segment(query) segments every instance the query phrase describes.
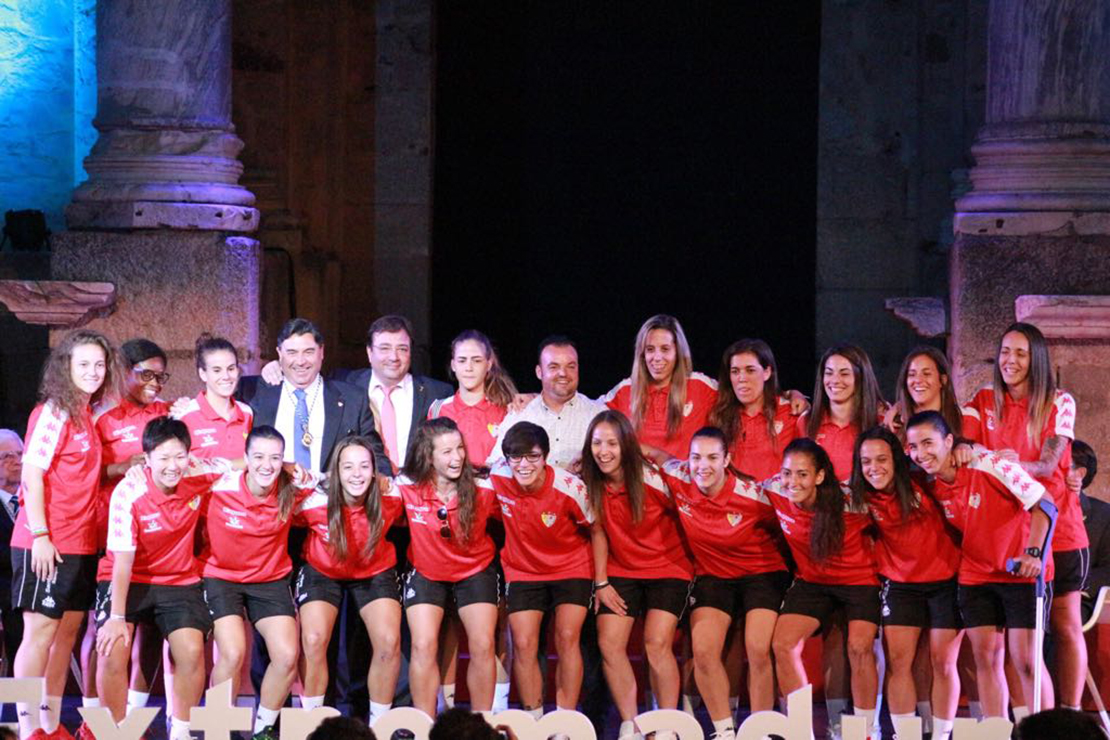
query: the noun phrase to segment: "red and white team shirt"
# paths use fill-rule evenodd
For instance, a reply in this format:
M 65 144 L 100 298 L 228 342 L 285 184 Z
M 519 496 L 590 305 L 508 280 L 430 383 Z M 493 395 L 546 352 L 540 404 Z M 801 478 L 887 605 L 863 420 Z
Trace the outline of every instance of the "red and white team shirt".
M 232 400 L 230 419 L 225 419 L 214 410 L 206 398 L 206 391 L 201 391 L 198 396 L 190 400 L 185 408 L 177 417 L 187 425 L 191 440 L 190 454 L 203 459 L 218 457 L 232 460 L 244 457 L 246 439 L 253 426 L 253 412 L 249 406 L 237 400 Z
M 796 562 L 798 577 L 808 582 L 831 585 L 878 585 L 872 539 L 864 533 L 872 523 L 866 507 L 857 510 L 852 507 L 850 492 L 844 487 L 844 535 L 841 550 L 818 564 L 812 556 L 811 535 L 815 512 L 804 509 L 793 502 L 781 481 L 781 475 L 764 482 L 763 486 L 776 511 L 780 526 Z
M 486 529 L 486 524 L 496 508 L 493 491 L 487 486 L 478 485 L 475 492 L 474 517 L 468 541 L 462 543 L 458 515 L 458 496 L 453 497 L 449 504 L 443 504 L 436 494 L 434 481 L 418 485 L 402 475 L 393 480 L 392 485 L 402 500 L 410 532 L 408 558 L 417 572 L 429 580 L 456 583 L 484 570 L 493 560 L 496 548 Z M 441 533 L 443 522 L 436 513 L 442 508 L 446 508 L 446 521 L 451 533 L 451 537 L 443 537 Z
M 295 511 L 294 526 L 308 527 L 308 534 L 302 549 L 304 560 L 321 574 L 338 581 L 368 579 L 395 566 L 397 562 L 395 545 L 386 539 L 386 533 L 403 513 L 403 504 L 400 494 L 394 487 L 381 494 L 381 507 L 382 525 L 379 538 L 368 557 L 364 554 L 370 535 L 370 523 L 362 506 L 342 506 L 342 515 L 347 544 L 347 556 L 342 561 L 336 556 L 329 542 L 327 494 L 320 490 L 307 497 Z
M 67 413 L 47 403 L 36 406 L 29 419 L 27 441 L 22 459 L 23 465 L 32 465 L 46 471 L 43 477 L 44 510 L 51 541 L 59 553 L 77 555 L 94 554 L 98 551 L 96 514 L 95 507 L 101 471 L 102 446 L 88 408 L 83 409 L 79 426 L 71 421 Z M 25 494 L 21 487 L 20 506 L 11 541 L 11 547 L 30 549 L 34 541 L 28 525 Z
M 500 426 L 507 413 L 507 408 L 496 405 L 484 397 L 476 405 L 469 405 L 464 402 L 458 392 L 453 396 L 435 401 L 429 409 L 428 418 L 446 417 L 455 421 L 465 442 L 470 463 L 476 467 L 483 467 L 493 451 L 499 432 Z
M 965 585 L 980 585 L 986 583 L 1034 582 L 1033 578 L 1023 579 L 1006 572 L 1005 561 L 1024 552 L 1028 541 L 1031 518 L 1029 511 L 1045 492 L 1045 488 L 1026 473 L 1019 464 L 1005 460 L 993 452 L 979 450 L 967 465 L 957 468 L 954 483 L 947 483 L 938 477 L 932 479 L 933 493 L 943 508 L 946 518 L 963 533 L 958 581 Z M 1051 580 L 1053 567 L 1050 557 L 1045 565 L 1045 579 Z
M 98 565 L 98 581 L 110 580 L 116 552 L 134 552 L 131 583 L 181 586 L 197 583 L 200 579 L 200 566 L 194 552 L 194 533 L 213 483 L 231 468 L 224 462 L 194 461 L 172 494 L 163 493 L 154 483 L 149 468 L 145 471 L 145 481 L 138 485 L 125 478 L 120 481 L 111 495 L 110 520 L 106 553 Z
M 1066 485 L 1066 476 L 1071 464 L 1071 442 L 1075 438 L 1076 406 L 1074 398 L 1065 391 L 1057 390 L 1052 409 L 1040 434 L 1042 445 L 1050 436 L 1059 436 L 1070 440 L 1067 448 L 1061 456 L 1057 467 L 1050 477 L 1037 479 L 1045 486 L 1059 510 L 1052 546 L 1053 550 L 1059 552 L 1087 547 L 1089 543 L 1078 495 L 1069 492 Z M 1004 397 L 1003 419 L 995 419 L 993 387 L 989 386 L 980 390 L 963 409 L 963 436 L 992 450 L 1013 449 L 1022 461 L 1039 461 L 1043 450 L 1033 444 L 1026 427 L 1029 413 L 1028 396 L 1018 401 L 1006 393 Z
M 780 396 L 777 402 L 772 424 L 775 431 L 774 439 L 770 436 L 766 417 L 761 409 L 756 415 L 749 415 L 740 409 L 736 437 L 730 450 L 733 467 L 757 480 L 764 480 L 775 475 L 781 470 L 783 449 L 792 441 L 805 433 L 799 433 L 796 418 L 792 415 L 789 401 Z
M 834 423 L 826 414 L 820 425 L 814 441 L 825 449 L 833 465 L 838 481 L 845 482 L 851 477 L 855 442 L 860 432 L 859 426 L 855 422 L 842 427 Z M 809 412 L 797 418 L 796 424 L 796 437 L 808 437 L 807 427 L 809 418 Z
M 686 402 L 683 409 L 683 418 L 674 436 L 667 436 L 667 416 L 670 385 L 649 387 L 643 417 L 642 427 L 636 431 L 640 443 L 663 450 L 673 458 L 682 459 L 688 457 L 691 439 L 696 431 L 707 425 L 709 413 L 717 397 L 717 381 L 695 371 L 686 382 Z M 631 409 L 631 379 L 625 379 L 599 400 L 610 408 L 622 412 L 631 420 L 633 416 Z
M 257 498 L 248 489 L 246 471 L 238 471 L 223 477 L 214 484 L 203 515 L 205 519 L 203 548 L 199 558 L 202 564 L 202 575 L 238 583 L 257 583 L 270 582 L 283 578 L 291 572 L 292 563 L 288 553 L 288 538 L 293 516 L 282 522 L 278 502 L 280 479 L 263 498 Z M 294 508 L 316 488 L 314 479 L 308 487 L 297 489 Z
M 588 579 L 593 577 L 592 555 L 587 527 L 595 520 L 587 501 L 585 484 L 570 472 L 547 465 L 542 487 L 537 492 L 526 492 L 517 484 L 507 463 L 500 463 L 482 484 L 492 486 L 499 504 L 493 515 L 504 522 L 506 542 L 500 556 L 507 583 L 518 581 L 550 581 L 570 579 Z
M 672 460 L 663 467 L 662 478 L 672 493 L 679 521 L 691 549 L 697 574 L 733 579 L 756 574 L 787 570 L 786 564 L 772 536 L 775 525 L 775 514 L 770 502 L 759 486 L 729 473 L 720 491 L 713 498 L 703 494 L 690 477 L 688 461 Z
M 920 509 L 904 522 L 895 493 L 871 493 L 868 503 L 868 509 L 879 533 L 874 549 L 878 572 L 892 581 L 900 583 L 923 583 L 947 580 L 955 576 L 959 568 L 960 551 L 945 521 L 945 516 L 940 506 L 915 480 L 912 485 Z
M 644 493 L 642 517 L 639 523 L 633 523 L 630 497 L 625 486 L 607 489 L 602 499 L 604 512 L 603 525 L 608 541 L 607 575 L 626 578 L 691 580 L 694 573 L 692 556 L 681 533 L 670 491 L 654 466 L 644 466 L 643 473 Z

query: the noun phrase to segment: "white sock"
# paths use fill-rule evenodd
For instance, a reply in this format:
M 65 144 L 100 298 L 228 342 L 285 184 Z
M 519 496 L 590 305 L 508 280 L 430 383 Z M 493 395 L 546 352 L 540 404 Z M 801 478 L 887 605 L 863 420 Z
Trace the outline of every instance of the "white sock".
M 635 734 L 635 726 L 633 720 L 625 720 L 620 723 L 618 734 L 618 739 L 630 737 Z
M 1023 706 L 1012 706 L 1012 711 L 1014 723 L 1016 725 L 1020 723 L 1022 719 L 1030 714 L 1028 706 L 1021 705 Z
M 863 716 L 866 720 L 869 734 L 871 733 L 871 729 L 875 722 L 876 713 L 876 709 L 866 709 L 856 708 L 852 711 L 855 716 Z
M 968 704 L 969 713 L 970 717 L 980 721 L 984 716 L 981 702 L 977 701 L 969 701 Z
M 531 715 L 534 719 L 539 720 L 542 718 L 544 713 L 542 706 L 531 709 L 524 709 L 524 711 Z
M 933 740 L 950 740 L 954 722 L 952 719 L 946 719 L 938 717 L 933 717 Z
M 1064 704 L 1062 704 L 1061 707 L 1069 710 L 1079 712 L 1077 711 L 1082 711 L 1080 706 L 1072 706 Z
M 142 692 L 129 689 L 127 693 L 127 705 L 128 709 L 146 707 L 149 701 L 150 693 L 148 692 Z
M 700 695 L 682 694 L 682 711 L 693 715 L 701 703 Z
M 933 723 L 933 718 L 931 701 L 921 701 L 916 703 L 917 709 L 917 713 L 922 719 L 922 734 L 932 733 Z
M 492 707 L 494 713 L 507 710 L 509 702 L 510 685 L 509 681 L 495 683 L 495 694 Z
M 272 727 L 276 723 L 280 709 L 270 709 L 265 707 L 260 704 L 257 708 L 253 731 L 256 734 L 268 727 Z
M 169 740 L 191 740 L 190 731 L 190 726 L 189 721 L 179 719 L 174 716 L 171 721 Z
M 572 712 L 577 711 L 576 707 L 567 708 L 556 705 L 556 707 L 555 711 L 570 711 Z
M 455 705 L 455 700 L 456 684 L 452 683 L 450 684 L 443 684 L 442 689 L 444 704 L 447 709 L 452 709 Z
M 846 712 L 848 705 L 848 699 L 825 699 L 829 726 L 840 727 L 840 715 Z
M 903 721 L 915 718 L 915 713 L 897 714 L 891 713 L 890 716 L 894 732 L 894 737 L 898 738 L 902 736 L 902 731 L 900 725 Z
M 41 720 L 39 706 L 37 703 L 16 702 L 17 714 L 20 730 L 20 738 L 24 740 L 36 730 L 41 727 Z
M 735 730 L 734 723 L 732 716 L 727 718 L 713 721 L 713 726 L 714 732 L 719 736 L 730 737 L 729 732 L 734 734 Z
M 86 697 L 82 696 L 82 708 L 96 708 L 102 706 L 99 697 Z
M 374 722 L 391 709 L 393 704 L 389 703 L 378 703 L 371 701 L 370 704 L 370 709 L 369 724 L 372 726 Z
M 45 704 L 40 706 L 40 715 L 42 727 L 44 731 L 50 734 L 57 730 L 60 720 L 60 711 L 62 702 L 62 698 L 58 696 L 45 696 Z
M 302 708 L 306 710 L 311 710 L 323 706 L 325 697 L 322 695 L 318 696 L 301 696 L 300 699 Z

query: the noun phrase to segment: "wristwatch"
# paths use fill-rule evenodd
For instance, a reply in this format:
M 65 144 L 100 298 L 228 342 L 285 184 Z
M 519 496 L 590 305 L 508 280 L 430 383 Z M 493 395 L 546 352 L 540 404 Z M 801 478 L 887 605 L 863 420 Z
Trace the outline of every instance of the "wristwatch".
M 1042 552 L 1041 548 L 1034 546 L 1025 549 L 1024 553 L 1034 558 L 1038 559 L 1042 556 Z

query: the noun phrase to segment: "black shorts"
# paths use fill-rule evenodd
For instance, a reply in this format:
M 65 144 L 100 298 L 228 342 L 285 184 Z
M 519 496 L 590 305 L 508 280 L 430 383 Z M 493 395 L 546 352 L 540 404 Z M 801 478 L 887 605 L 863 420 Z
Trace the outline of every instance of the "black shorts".
M 130 583 L 125 614 L 126 622 L 130 624 L 154 624 L 165 638 L 177 629 L 194 628 L 206 634 L 211 630 L 212 624 L 200 582 L 189 585 L 166 585 Z M 101 581 L 97 587 L 95 615 L 97 628 L 101 627 L 108 620 L 111 610 L 111 582 Z
M 812 617 L 824 624 L 832 613 L 842 607 L 848 621 L 867 621 L 879 625 L 881 610 L 878 586 L 864 585 L 843 585 L 810 583 L 797 577 L 785 594 L 781 614 L 798 614 Z
M 1034 629 L 1036 618 L 1036 585 L 1032 583 L 989 583 L 978 585 L 958 585 L 958 601 L 964 624 L 967 628 L 991 626 L 1019 629 Z
M 778 612 L 782 606 L 785 594 L 791 583 L 791 575 L 786 571 L 756 574 L 734 579 L 726 579 L 710 575 L 698 576 L 694 583 L 690 603 L 692 608 L 711 607 L 724 611 L 736 617 L 741 616 L 754 609 L 766 609 Z
M 403 587 L 404 593 L 403 605 L 407 607 L 423 604 L 432 604 L 448 610 L 452 607 L 460 608 L 477 603 L 498 604 L 500 591 L 498 570 L 495 562 L 491 562 L 485 569 L 458 582 L 436 581 L 427 578 L 414 569 L 410 571 L 405 578 Z
M 307 563 L 299 570 L 295 583 L 295 600 L 298 606 L 314 601 L 324 601 L 339 609 L 344 593 L 349 594 L 359 610 L 373 601 L 384 598 L 400 602 L 401 593 L 400 579 L 394 567 L 364 579 L 336 580 L 324 575 Z
M 593 583 L 591 579 L 562 579 L 549 581 L 515 581 L 507 584 L 507 605 L 509 613 L 534 610 L 545 612 L 560 605 L 567 604 L 589 607 L 592 597 Z
M 927 629 L 962 629 L 963 625 L 957 598 L 957 584 L 955 578 L 934 582 L 904 583 L 882 578 L 881 600 L 882 604 L 882 625 L 887 626 L 906 626 Z
M 647 611 L 654 609 L 665 611 L 681 619 L 687 605 L 692 582 L 680 579 L 640 579 L 611 576 L 608 581 L 624 601 L 626 606 L 626 617 L 640 617 L 645 615 Z M 600 607 L 599 614 L 614 614 L 603 603 Z
M 12 573 L 12 608 L 38 613 L 53 619 L 60 619 L 66 611 L 88 611 L 93 607 L 96 595 L 96 575 L 98 560 L 96 555 L 62 554 L 62 563 L 56 563 L 55 577 L 50 581 L 40 581 L 31 569 L 31 550 L 11 547 Z
M 1084 590 L 1086 586 L 1090 567 L 1090 557 L 1089 548 L 1084 548 L 1057 552 L 1053 550 L 1052 555 L 1055 565 L 1055 573 L 1053 583 L 1053 591 L 1056 596 Z
M 215 620 L 228 616 L 242 616 L 245 608 L 249 621 L 254 624 L 267 617 L 278 616 L 295 617 L 295 611 L 288 578 L 263 583 L 238 583 L 206 576 L 203 580 L 203 594 L 211 618 Z

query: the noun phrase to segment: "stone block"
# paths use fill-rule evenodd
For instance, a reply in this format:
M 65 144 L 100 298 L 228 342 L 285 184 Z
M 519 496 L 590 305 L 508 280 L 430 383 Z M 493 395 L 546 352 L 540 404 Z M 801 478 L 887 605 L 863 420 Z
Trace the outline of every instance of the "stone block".
M 117 292 L 116 311 L 110 316 L 92 320 L 87 326 L 105 333 L 117 344 L 134 337 L 146 337 L 162 346 L 169 356 L 169 369 L 173 376 L 164 392 L 167 397 L 196 393 L 198 384 L 192 355 L 197 335 L 206 331 L 226 338 L 237 347 L 244 370 L 255 370 L 259 356 L 261 249 L 254 239 L 211 232 L 153 231 L 131 233 L 66 231 L 53 237 L 52 278 L 61 280 L 113 282 Z M 65 330 L 51 331 L 51 344 L 57 342 Z
M 917 244 L 906 228 L 913 225 L 904 221 L 881 221 L 858 218 L 819 219 L 817 226 L 817 286 L 819 290 L 853 289 L 886 290 L 891 296 L 916 293 L 919 255 Z

